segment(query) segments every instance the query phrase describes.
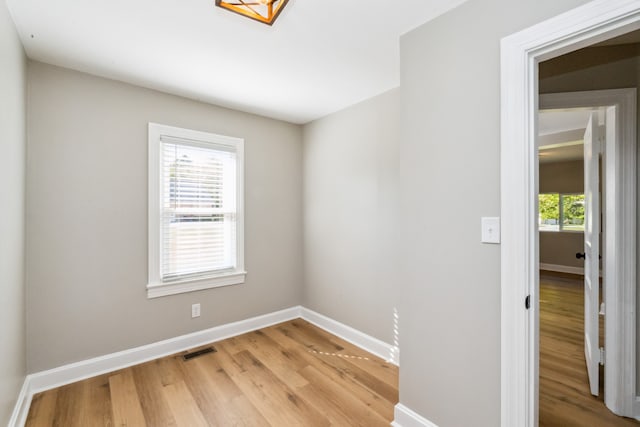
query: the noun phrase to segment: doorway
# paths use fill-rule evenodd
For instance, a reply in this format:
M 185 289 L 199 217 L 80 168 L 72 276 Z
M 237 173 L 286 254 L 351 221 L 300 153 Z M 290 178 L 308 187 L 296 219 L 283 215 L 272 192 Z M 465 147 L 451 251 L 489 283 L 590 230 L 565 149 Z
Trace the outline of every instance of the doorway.
M 539 385 L 539 425 L 545 427 L 576 427 L 586 425 L 639 426 L 640 422 L 617 416 L 605 406 L 604 390 L 624 393 L 624 388 L 617 384 L 615 374 L 621 367 L 610 367 L 618 361 L 612 358 L 604 371 L 604 348 L 619 345 L 614 341 L 605 339 L 604 328 L 606 323 L 605 274 L 607 239 L 604 227 L 607 223 L 606 197 L 604 191 L 606 187 L 606 145 L 615 145 L 616 129 L 616 105 L 591 108 L 540 110 L 538 125 L 539 180 L 538 215 L 540 262 L 539 295 L 540 346 Z M 551 98 L 558 107 L 567 93 L 541 96 L 541 109 Z
M 537 198 L 538 188 L 536 138 L 536 117 L 538 109 L 538 63 L 640 28 L 640 2 L 619 0 L 597 0 L 502 40 L 502 110 L 501 179 L 502 245 L 501 249 L 502 317 L 502 426 L 534 426 L 538 424 L 537 414 L 538 333 L 539 309 L 537 305 L 539 288 L 538 277 Z M 635 346 L 636 338 L 636 276 L 635 265 L 636 243 L 636 135 L 621 134 L 620 145 L 608 157 L 614 164 L 615 175 L 621 178 L 607 194 L 612 214 L 608 233 L 616 234 L 613 273 L 619 286 L 614 294 L 607 295 L 610 307 L 606 308 L 610 323 L 615 326 L 619 346 L 611 349 L 618 354 L 607 353 L 607 357 L 616 357 L 620 362 L 619 382 L 624 388 L 623 394 L 604 393 L 613 400 L 609 407 L 625 413 L 637 414 Z M 635 113 L 630 117 L 620 116 L 620 121 L 636 121 Z M 596 105 L 613 105 L 617 102 L 602 102 Z M 635 109 L 635 100 L 628 105 Z

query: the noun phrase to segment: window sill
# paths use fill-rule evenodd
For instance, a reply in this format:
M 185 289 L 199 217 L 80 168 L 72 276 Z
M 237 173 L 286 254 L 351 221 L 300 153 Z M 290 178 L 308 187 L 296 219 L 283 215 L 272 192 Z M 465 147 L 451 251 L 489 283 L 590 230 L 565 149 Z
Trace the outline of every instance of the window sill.
M 539 232 L 544 233 L 562 233 L 577 234 L 575 233 L 583 234 L 584 232 L 584 230 L 538 230 Z
M 217 276 L 204 278 L 198 278 L 167 283 L 149 283 L 147 286 L 147 298 L 149 299 L 201 290 L 238 284 L 244 283 L 246 274 L 246 271 L 232 271 Z

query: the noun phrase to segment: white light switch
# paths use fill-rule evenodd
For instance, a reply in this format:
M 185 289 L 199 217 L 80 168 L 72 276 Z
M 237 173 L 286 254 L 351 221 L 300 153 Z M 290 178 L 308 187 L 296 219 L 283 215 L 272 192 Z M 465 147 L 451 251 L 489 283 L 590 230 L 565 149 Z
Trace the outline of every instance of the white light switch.
M 197 304 L 192 304 L 192 318 L 200 317 L 201 313 L 201 308 L 200 303 L 195 303 Z
M 500 217 L 481 217 L 481 243 L 500 243 Z

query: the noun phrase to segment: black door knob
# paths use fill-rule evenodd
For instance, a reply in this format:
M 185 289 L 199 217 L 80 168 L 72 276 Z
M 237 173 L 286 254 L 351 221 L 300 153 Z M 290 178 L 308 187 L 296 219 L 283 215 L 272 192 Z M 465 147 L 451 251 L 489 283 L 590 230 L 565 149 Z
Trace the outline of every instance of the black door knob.
M 586 259 L 586 254 L 584 253 L 576 253 L 576 255 L 575 255 L 577 259 L 583 258 L 581 259 Z

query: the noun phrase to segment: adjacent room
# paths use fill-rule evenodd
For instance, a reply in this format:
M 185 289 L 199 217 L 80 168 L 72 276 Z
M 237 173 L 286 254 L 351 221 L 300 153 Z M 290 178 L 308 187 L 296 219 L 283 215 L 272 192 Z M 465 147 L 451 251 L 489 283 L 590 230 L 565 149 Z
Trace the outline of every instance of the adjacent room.
M 636 95 L 638 68 L 638 32 L 629 33 L 540 63 L 540 90 L 538 122 L 538 213 L 540 278 L 539 283 L 539 364 L 539 422 L 541 426 L 554 425 L 638 425 L 625 405 L 626 383 L 637 363 L 632 353 L 624 357 L 615 357 L 626 352 L 624 341 L 630 340 L 615 319 L 623 315 L 618 302 L 627 303 L 625 281 L 618 266 L 631 264 L 635 270 L 635 259 L 625 259 L 626 254 L 618 249 L 621 244 L 619 232 L 628 236 L 634 232 L 623 226 L 626 208 L 619 209 L 613 200 L 617 187 L 635 188 L 635 173 L 625 177 L 625 169 L 615 160 L 626 138 L 632 138 L 635 152 Z M 620 100 L 628 96 L 629 103 Z
M 574 257 L 585 247 L 583 132 L 532 121 L 521 126 L 547 135 L 539 145 L 541 165 L 511 161 L 513 139 L 504 119 L 524 89 L 510 89 L 507 41 L 536 27 L 552 38 L 570 27 L 556 24 L 574 18 L 594 41 L 556 50 L 539 61 L 539 79 L 529 87 L 537 96 L 596 90 L 620 90 L 595 107 L 598 123 L 615 122 L 621 136 L 609 156 L 624 183 L 609 192 L 622 237 L 601 252 L 620 262 L 602 270 L 616 273 L 619 306 L 607 308 L 608 319 L 621 321 L 619 353 L 613 352 L 599 375 L 620 378 L 620 392 L 612 393 L 601 379 L 602 395 L 583 397 L 632 426 L 640 419 L 637 297 L 636 233 L 637 89 L 640 76 L 640 0 L 410 0 L 404 3 L 285 0 L 79 1 L 2 0 L 0 8 L 0 426 L 329 426 L 466 427 L 565 426 L 570 413 L 545 398 L 546 362 L 528 363 L 546 354 L 544 340 L 546 280 L 533 273 L 528 261 L 552 275 L 551 285 L 561 287 L 569 279 L 579 305 L 585 301 L 584 284 L 570 274 L 584 274 L 584 260 Z M 514 339 L 520 326 L 541 335 L 527 354 Z M 512 242 L 526 242 L 537 257 L 513 261 Z M 520 206 L 541 207 L 545 215 L 516 215 Z M 507 188 L 527 182 L 532 185 L 512 198 Z M 579 404 L 577 420 L 593 419 Z M 528 273 L 526 280 L 511 280 L 510 272 Z M 515 171 L 526 171 L 526 179 L 511 179 Z M 590 28 L 600 18 L 607 31 Z M 620 202 L 618 191 L 635 192 Z M 550 97 L 545 109 L 560 109 Z M 578 375 L 588 378 L 588 362 Z M 561 416 L 545 419 L 548 409 Z

